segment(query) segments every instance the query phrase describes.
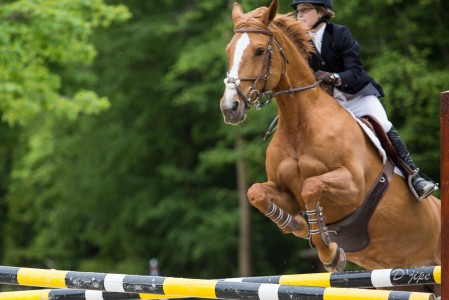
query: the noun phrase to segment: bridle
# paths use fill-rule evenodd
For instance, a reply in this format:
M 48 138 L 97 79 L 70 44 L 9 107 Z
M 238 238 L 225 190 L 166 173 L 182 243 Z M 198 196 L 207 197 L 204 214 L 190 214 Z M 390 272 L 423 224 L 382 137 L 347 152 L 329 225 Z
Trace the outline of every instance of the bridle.
M 228 72 L 224 82 L 228 88 L 235 89 L 239 95 L 244 101 L 247 108 L 253 106 L 257 109 L 261 109 L 270 103 L 274 97 L 283 94 L 289 93 L 289 94 L 314 88 L 320 85 L 321 81 L 317 81 L 310 85 L 279 91 L 275 93 L 271 91 L 266 91 L 266 84 L 271 73 L 273 48 L 273 44 L 277 47 L 281 55 L 283 61 L 282 74 L 283 76 L 286 70 L 286 66 L 288 63 L 285 53 L 282 48 L 276 40 L 272 32 L 267 30 L 259 29 L 236 29 L 234 33 L 255 33 L 264 34 L 269 36 L 269 42 L 261 70 L 258 76 L 253 78 L 234 78 L 230 77 Z M 247 95 L 245 95 L 239 86 L 242 81 L 253 81 L 253 83 L 250 87 Z M 262 91 L 260 91 L 255 87 L 260 81 L 265 81 L 264 87 Z M 266 67 L 266 72 L 263 76 L 263 72 Z M 257 97 L 253 100 L 251 100 L 254 95 Z M 265 97 L 265 102 L 260 100 Z

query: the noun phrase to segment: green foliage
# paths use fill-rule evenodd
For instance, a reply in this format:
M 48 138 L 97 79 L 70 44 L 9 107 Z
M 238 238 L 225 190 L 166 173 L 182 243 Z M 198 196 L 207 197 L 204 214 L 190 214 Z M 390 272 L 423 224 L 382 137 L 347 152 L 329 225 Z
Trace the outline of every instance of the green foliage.
M 107 26 L 114 20 L 124 20 L 130 17 L 124 6 L 107 6 L 101 1 L 32 1 L 26 0 L 3 4 L 0 13 L 0 79 L 0 86 L 2 119 L 11 125 L 18 124 L 25 125 L 41 112 L 49 111 L 74 119 L 80 112 L 95 113 L 108 108 L 108 100 L 100 98 L 92 91 L 88 92 L 80 91 L 70 95 L 61 94 L 60 90 L 63 83 L 61 75 L 52 70 L 55 65 L 66 66 L 75 70 L 79 65 L 90 64 L 96 54 L 95 50 L 89 39 L 96 27 Z

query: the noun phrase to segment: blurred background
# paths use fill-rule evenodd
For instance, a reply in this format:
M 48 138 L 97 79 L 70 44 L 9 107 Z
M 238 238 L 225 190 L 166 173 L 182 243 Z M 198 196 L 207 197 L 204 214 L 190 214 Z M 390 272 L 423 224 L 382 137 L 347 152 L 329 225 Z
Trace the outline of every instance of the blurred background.
M 224 90 L 223 80 L 227 70 L 226 46 L 233 34 L 231 15 L 233 0 L 157 0 L 0 0 L 0 265 L 135 274 L 156 274 L 177 277 L 214 278 L 301 273 L 323 271 L 307 241 L 282 234 L 273 223 L 247 204 L 246 190 L 252 183 L 265 181 L 264 161 L 266 145 L 262 139 L 276 112 L 275 103 L 259 111 L 251 111 L 247 122 L 237 127 L 224 124 L 218 104 Z M 386 94 L 382 101 L 421 170 L 439 182 L 439 100 L 441 92 L 449 89 L 449 2 L 444 0 L 334 0 L 335 22 L 349 26 L 353 36 L 361 45 L 362 59 L 368 72 L 382 85 Z M 246 12 L 271 1 L 241 0 L 241 4 Z M 280 0 L 280 13 L 290 12 L 290 0 Z

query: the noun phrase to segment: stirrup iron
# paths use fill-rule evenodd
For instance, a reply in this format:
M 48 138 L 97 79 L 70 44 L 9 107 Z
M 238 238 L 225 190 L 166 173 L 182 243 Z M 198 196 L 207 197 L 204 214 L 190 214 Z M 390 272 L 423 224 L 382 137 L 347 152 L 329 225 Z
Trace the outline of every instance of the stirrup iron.
M 419 173 L 419 168 L 415 168 L 412 173 L 408 175 L 408 177 L 407 182 L 412 193 L 417 200 L 420 201 L 431 195 L 433 193 L 439 189 L 438 184 L 439 183 L 434 183 L 433 180 L 432 180 L 428 178 L 423 174 L 420 175 L 424 178 L 424 179 L 433 183 L 435 184 L 434 185 L 433 189 L 422 195 L 418 195 L 418 194 L 413 185 L 412 182 L 413 177 Z

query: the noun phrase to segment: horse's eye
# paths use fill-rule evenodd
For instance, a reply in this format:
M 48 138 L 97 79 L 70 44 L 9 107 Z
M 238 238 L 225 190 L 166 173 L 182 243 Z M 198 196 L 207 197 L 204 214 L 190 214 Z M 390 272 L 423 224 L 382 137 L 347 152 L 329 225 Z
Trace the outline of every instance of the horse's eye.
M 255 52 L 255 56 L 260 56 L 264 53 L 265 49 L 263 48 L 258 48 Z

